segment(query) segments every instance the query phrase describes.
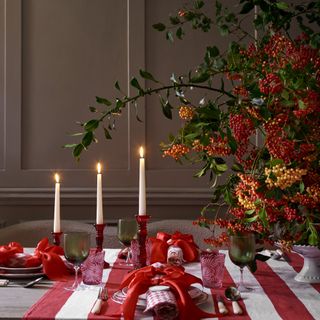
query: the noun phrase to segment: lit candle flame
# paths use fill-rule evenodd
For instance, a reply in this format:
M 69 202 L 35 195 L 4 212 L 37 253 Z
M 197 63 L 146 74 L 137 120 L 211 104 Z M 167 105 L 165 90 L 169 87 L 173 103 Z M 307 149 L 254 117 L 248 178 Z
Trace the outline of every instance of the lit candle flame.
M 141 159 L 142 158 L 144 157 L 144 150 L 142 146 L 141 146 L 139 151 Z
M 60 178 L 59 174 L 56 173 L 55 175 L 55 179 L 56 183 L 59 183 L 60 182 Z
M 99 163 L 97 165 L 97 169 L 99 175 L 101 172 L 101 164 Z

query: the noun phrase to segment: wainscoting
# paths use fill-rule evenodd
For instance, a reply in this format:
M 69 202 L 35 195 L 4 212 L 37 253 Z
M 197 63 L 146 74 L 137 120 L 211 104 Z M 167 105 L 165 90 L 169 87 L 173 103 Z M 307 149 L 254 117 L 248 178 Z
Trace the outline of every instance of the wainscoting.
M 103 0 L 0 0 L 0 206 L 0 219 L 10 224 L 19 221 L 50 218 L 53 214 L 54 173 L 59 172 L 62 178 L 61 191 L 61 213 L 64 219 L 94 220 L 95 212 L 96 162 L 101 161 L 103 165 L 103 192 L 105 216 L 108 221 L 113 221 L 120 217 L 137 213 L 138 199 L 138 146 L 146 145 L 147 185 L 147 198 L 148 212 L 154 219 L 169 218 L 195 219 L 201 209 L 210 199 L 210 184 L 207 178 L 197 179 L 193 177 L 197 167 L 178 165 L 171 159 L 163 159 L 158 143 L 166 140 L 169 133 L 175 133 L 181 125 L 177 115 L 173 121 L 163 118 L 157 96 L 140 99 L 138 109 L 142 123 L 135 120 L 135 109 L 130 106 L 118 119 L 112 140 L 105 141 L 101 131 L 98 136 L 99 142 L 82 155 L 80 162 L 74 160 L 70 151 L 62 148 L 64 144 L 77 142 L 76 138 L 67 135 L 80 129 L 75 122 L 88 120 L 91 115 L 87 106 L 95 104 L 95 96 L 115 98 L 117 93 L 113 84 L 118 80 L 123 90 L 129 94 L 135 94 L 129 84 L 131 77 L 138 74 L 140 68 L 148 70 L 164 82 L 168 82 L 173 71 L 179 74 L 187 71 L 201 62 L 206 46 L 214 44 L 223 44 L 223 39 L 212 32 L 206 34 L 190 31 L 185 40 L 172 44 L 165 40 L 164 34 L 154 31 L 151 26 L 160 21 L 167 21 L 169 13 L 175 13 L 183 1 Z M 202 93 L 194 92 L 195 99 L 201 99 Z

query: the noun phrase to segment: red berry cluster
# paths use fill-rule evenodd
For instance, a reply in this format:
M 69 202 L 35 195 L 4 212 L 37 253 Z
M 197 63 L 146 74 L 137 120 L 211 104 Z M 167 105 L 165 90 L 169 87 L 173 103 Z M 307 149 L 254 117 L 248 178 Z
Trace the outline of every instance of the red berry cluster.
M 208 146 L 204 146 L 203 148 L 207 153 L 210 156 L 226 156 L 231 154 L 231 150 L 228 144 L 228 141 L 226 137 L 224 138 L 223 138 L 220 136 L 216 137 L 211 137 L 210 139 L 210 143 Z
M 283 89 L 283 85 L 281 80 L 277 75 L 273 73 L 268 73 L 265 78 L 259 80 L 259 86 L 260 92 L 261 92 L 266 95 L 271 94 L 275 94 L 280 93 Z
M 254 130 L 254 126 L 251 120 L 243 115 L 244 114 L 230 114 L 229 121 L 230 127 L 233 132 L 233 135 L 237 141 L 238 142 L 243 142 L 247 143 L 250 136 L 253 132 Z
M 284 218 L 289 221 L 297 220 L 301 220 L 301 216 L 298 215 L 300 214 L 298 214 L 296 209 L 288 207 L 289 206 L 285 206 L 284 211 Z
M 186 154 L 190 151 L 189 147 L 186 146 L 182 144 L 175 144 L 163 152 L 163 157 L 168 156 L 170 156 L 176 160 L 177 160 L 182 156 Z
M 319 58 L 317 55 L 317 50 L 312 48 L 308 46 L 299 46 L 297 49 L 297 46 L 290 56 L 290 59 L 292 63 L 292 68 L 296 70 L 299 69 L 304 69 L 309 63 L 314 64 Z
M 316 113 L 320 112 L 320 96 L 317 92 L 310 90 L 308 90 L 306 97 L 300 100 L 303 104 L 304 108 L 300 109 L 298 101 L 296 104 L 296 108 L 298 109 L 293 111 L 294 115 L 298 118 L 302 118 L 305 117 L 310 114 L 316 112 Z
M 283 129 L 283 126 L 287 123 L 288 119 L 288 115 L 284 114 L 279 114 L 273 119 L 268 121 L 264 126 L 265 130 L 267 134 L 266 141 L 266 146 L 270 154 L 275 158 L 282 159 L 286 163 L 290 163 L 294 156 L 295 146 L 295 142 L 288 139 L 287 135 Z
M 242 80 L 242 76 L 238 73 L 234 73 L 228 72 L 226 74 L 226 78 L 229 80 Z
M 238 85 L 240 86 L 235 86 L 232 91 L 233 94 L 237 96 L 249 97 L 247 96 L 249 96 L 249 92 L 248 91 L 243 85 Z
M 204 242 L 209 245 L 215 247 L 220 247 L 229 243 L 229 237 L 226 232 L 222 232 L 218 237 L 215 237 L 204 239 Z

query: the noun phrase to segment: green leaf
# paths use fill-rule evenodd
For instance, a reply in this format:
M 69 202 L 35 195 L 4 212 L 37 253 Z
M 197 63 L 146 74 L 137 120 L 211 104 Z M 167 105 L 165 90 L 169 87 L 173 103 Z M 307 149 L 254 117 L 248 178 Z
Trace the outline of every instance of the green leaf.
M 91 106 L 89 106 L 89 107 L 90 112 L 94 113 L 98 111 L 97 110 L 95 107 Z
M 255 211 L 255 209 L 253 209 L 245 211 L 245 214 L 250 215 L 254 213 Z
M 82 144 L 85 148 L 89 146 L 92 143 L 94 136 L 92 131 L 88 131 L 90 132 L 87 132 L 84 136 L 82 140 Z
M 298 105 L 300 110 L 302 110 L 306 109 L 306 105 L 305 104 L 302 100 L 298 100 Z
M 228 189 L 226 189 L 224 193 L 224 199 L 227 204 L 232 205 L 234 202 L 231 191 Z
M 166 34 L 166 39 L 170 41 L 170 42 L 174 42 L 173 33 L 171 31 L 167 31 Z
M 263 225 L 266 226 L 267 224 L 267 214 L 265 208 L 261 208 L 258 213 L 258 214 Z
M 219 172 L 223 172 L 227 171 L 228 167 L 227 164 L 217 164 L 216 167 Z
M 104 132 L 105 138 L 109 140 L 113 138 L 112 137 L 110 134 L 108 129 L 104 127 Z
M 79 159 L 80 155 L 84 148 L 85 147 L 81 144 L 77 144 L 74 149 L 73 152 L 73 156 L 77 159 Z
M 250 223 L 251 223 L 257 220 L 258 219 L 258 215 L 255 215 L 255 216 L 247 218 L 244 219 L 245 222 Z
M 242 8 L 240 12 L 240 14 L 246 14 L 250 12 L 254 7 L 254 3 L 252 2 L 246 2 Z
M 208 170 L 209 167 L 208 164 L 206 165 L 199 171 L 193 176 L 197 177 L 201 177 L 205 175 L 207 170 Z
M 118 81 L 116 81 L 114 86 L 115 86 L 116 89 L 120 91 L 121 91 Z
M 162 111 L 166 118 L 167 117 L 168 119 L 172 119 L 172 111 L 173 107 L 170 104 L 168 100 L 164 100 L 161 96 L 160 98 L 160 102 L 162 107 Z
M 303 181 L 301 181 L 299 186 L 300 192 L 301 193 L 303 193 L 305 189 L 305 185 L 304 185 Z
M 180 21 L 179 17 L 175 16 L 170 16 L 169 19 L 172 25 L 176 25 L 180 23 Z
M 237 144 L 236 140 L 232 137 L 230 138 L 228 138 L 228 144 L 230 147 L 233 153 L 236 152 L 237 148 Z
M 140 69 L 139 72 L 141 77 L 145 79 L 153 81 L 157 83 L 159 82 L 154 78 L 152 74 L 147 71 L 143 70 Z
M 229 34 L 229 29 L 227 25 L 223 25 L 219 26 L 219 31 L 222 36 L 225 36 Z
M 231 169 L 236 172 L 244 172 L 244 170 L 241 164 L 236 163 L 234 164 L 233 164 Z
M 137 89 L 140 91 L 138 92 L 143 92 L 143 90 L 140 85 L 138 81 L 135 77 L 133 77 L 130 82 L 131 86 L 132 86 Z
M 182 28 L 180 26 L 176 31 L 176 37 L 181 40 L 183 37 L 184 33 Z
M 277 8 L 281 10 L 285 10 L 289 9 L 289 7 L 287 3 L 283 2 L 276 2 L 275 4 Z
M 110 101 L 104 98 L 96 96 L 96 102 L 100 104 L 104 104 L 108 106 L 111 106 L 112 104 Z
M 89 120 L 86 124 L 85 122 L 84 127 L 85 131 L 92 131 L 96 129 L 99 125 L 99 120 L 93 119 L 91 120 Z
M 157 30 L 160 31 L 160 32 L 165 30 L 166 28 L 166 26 L 162 23 L 156 23 L 158 24 L 153 24 L 152 27 Z
M 211 59 L 212 58 L 217 57 L 220 53 L 218 48 L 215 46 L 211 47 L 207 47 L 207 51 Z
M 317 246 L 318 244 L 318 236 L 317 232 L 312 229 L 310 234 L 308 238 L 308 244 L 313 246 Z
M 269 163 L 271 167 L 273 167 L 280 164 L 282 164 L 285 162 L 281 159 L 271 159 Z
M 116 108 L 119 113 L 120 111 L 120 109 L 124 106 L 124 102 L 121 100 L 117 98 L 116 101 Z
M 204 1 L 200 0 L 196 0 L 194 4 L 195 9 L 201 9 L 204 5 Z
M 192 83 L 201 83 L 206 81 L 210 78 L 210 74 L 208 72 L 204 72 L 194 76 L 190 79 L 191 84 Z
M 76 144 L 66 144 L 62 146 L 64 147 L 62 148 L 73 148 L 78 145 Z

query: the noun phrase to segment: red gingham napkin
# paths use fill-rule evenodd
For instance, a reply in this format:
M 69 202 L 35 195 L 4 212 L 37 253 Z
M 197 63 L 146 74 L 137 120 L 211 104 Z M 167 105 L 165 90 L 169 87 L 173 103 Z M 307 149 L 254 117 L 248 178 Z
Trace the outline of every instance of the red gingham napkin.
M 178 311 L 177 302 L 175 297 L 173 293 L 169 290 L 154 291 L 148 290 L 146 295 L 147 297 L 147 306 L 145 311 L 153 310 L 155 314 L 155 319 L 162 320 L 171 320 L 176 319 L 178 315 Z

